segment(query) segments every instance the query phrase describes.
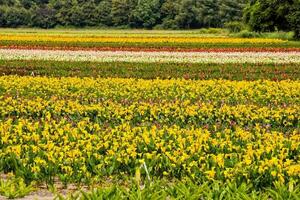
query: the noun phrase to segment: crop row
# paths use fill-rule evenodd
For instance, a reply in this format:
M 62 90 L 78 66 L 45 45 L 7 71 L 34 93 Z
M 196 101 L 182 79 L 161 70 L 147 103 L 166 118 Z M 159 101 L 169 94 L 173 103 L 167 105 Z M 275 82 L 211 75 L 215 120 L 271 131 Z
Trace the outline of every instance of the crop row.
M 129 78 L 133 78 L 154 79 L 158 78 L 165 79 L 175 78 L 196 79 L 206 80 L 213 79 L 242 80 L 256 80 L 260 79 L 277 80 L 284 80 L 289 79 L 294 80 L 298 80 L 300 76 L 300 73 L 298 64 L 286 64 L 282 65 L 278 64 L 202 64 L 198 63 L 194 64 L 184 63 L 137 63 L 115 62 L 104 63 L 94 62 L 79 62 L 57 61 L 22 60 L 0 60 L 0 74 L 13 75 L 33 75 L 63 77 L 69 76 L 84 77 L 102 77 L 106 78 L 110 77 Z
M 300 52 L 224 52 L 215 53 L 211 52 L 139 52 L 117 51 L 72 51 L 50 50 L 31 50 L 9 49 L 0 49 L 0 60 L 44 60 L 67 61 L 78 61 L 101 62 L 130 62 L 137 63 L 135 62 L 160 63 L 222 63 L 261 63 L 268 64 L 272 63 L 281 64 L 287 64 L 300 63 Z
M 258 126 L 249 131 L 237 126 L 233 129 L 225 129 L 221 131 L 210 131 L 200 128 L 181 128 L 177 126 L 169 126 L 158 127 L 154 125 L 149 127 L 141 126 L 132 126 L 126 123 L 103 130 L 99 124 L 91 122 L 87 119 L 75 124 L 71 123 L 67 119 L 58 121 L 52 120 L 51 115 L 36 121 L 25 119 L 19 119 L 15 122 L 11 119 L 0 122 L 1 136 L 0 169 L 6 172 L 13 172 L 29 180 L 52 181 L 57 177 L 64 182 L 88 182 L 93 179 L 100 180 L 106 176 L 119 176 L 123 174 L 134 174 L 136 168 L 145 163 L 151 176 L 175 178 L 180 179 L 187 176 L 197 181 L 218 180 L 223 181 L 232 180 L 252 183 L 261 187 L 270 186 L 276 181 L 283 183 L 294 180 L 298 183 L 300 170 L 299 155 L 299 146 L 300 138 L 297 129 L 288 135 L 282 132 L 268 131 L 262 127 Z
M 118 79 L 118 78 L 97 79 L 91 78 L 57 78 L 35 77 L 2 76 L 0 79 L 0 95 L 16 97 L 39 97 L 48 99 L 55 96 L 59 99 L 73 99 L 85 103 L 96 103 L 108 100 L 116 102 L 125 102 L 144 101 L 151 102 L 156 101 L 160 102 L 165 101 L 181 101 L 188 100 L 192 102 L 200 101 L 204 103 L 237 105 L 238 104 L 273 105 L 288 105 L 299 104 L 299 99 L 300 82 L 287 80 L 278 82 L 268 81 L 237 81 L 215 80 L 197 81 L 177 79 L 167 80 Z
M 172 47 L 164 46 L 156 48 L 154 47 L 150 47 L 134 46 L 136 45 L 125 47 L 121 47 L 123 46 L 117 47 L 103 46 L 95 47 L 91 47 L 69 46 L 49 46 L 29 45 L 11 45 L 7 46 L 1 46 L 1 49 L 14 49 L 37 50 L 64 50 L 81 51 L 79 50 L 86 51 L 123 51 L 140 52 L 138 51 L 145 52 L 216 52 L 214 53 L 220 52 L 224 52 L 222 53 L 229 52 L 299 52 L 300 48 L 294 47 L 288 47 L 284 48 L 276 47 L 249 47 L 239 48 L 235 47 L 229 48 L 231 47 L 225 48 L 206 48 L 202 47 L 196 48 L 188 48 Z
M 125 104 L 110 101 L 106 101 L 99 103 L 84 104 L 80 103 L 75 100 L 57 100 L 55 97 L 49 100 L 45 100 L 38 98 L 27 100 L 7 98 L 2 98 L 0 105 L 1 114 L 0 119 L 4 120 L 8 119 L 23 118 L 38 120 L 47 116 L 52 116 L 52 120 L 57 121 L 64 119 L 69 119 L 73 123 L 77 123 L 87 117 L 90 122 L 98 123 L 105 126 L 117 126 L 123 123 L 127 123 L 133 126 L 155 124 L 160 126 L 167 125 L 171 126 L 176 125 L 182 127 L 214 127 L 220 129 L 237 125 L 248 127 L 249 129 L 257 125 L 268 128 L 270 130 L 283 130 L 290 131 L 299 126 L 299 105 L 281 106 L 259 106 L 250 104 L 228 105 L 229 104 L 215 105 L 212 103 L 191 102 L 187 100 L 182 102 L 178 101 L 164 102 L 134 102 Z
M 168 42 L 162 43 L 156 42 L 158 43 L 154 43 L 148 42 L 150 43 L 126 42 L 82 42 L 84 41 L 78 42 L 66 42 L 60 41 L 62 42 L 48 41 L 35 41 L 25 40 L 21 41 L 15 40 L 16 41 L 10 40 L 11 41 L 4 40 L 0 40 L 0 46 L 5 48 L 14 47 L 14 48 L 19 47 L 29 46 L 33 48 L 42 48 L 46 47 L 57 48 L 74 48 L 74 47 L 87 49 L 94 48 L 133 48 L 131 47 L 140 48 L 155 48 L 153 49 L 169 48 L 173 50 L 176 49 L 197 49 L 201 48 L 204 49 L 219 48 L 230 49 L 235 48 L 239 49 L 248 48 L 279 48 L 283 49 L 288 48 L 297 48 L 299 52 L 300 42 L 290 41 L 283 42 L 277 43 L 180 43 Z
M 107 43 L 203 43 L 207 44 L 212 43 L 212 44 L 223 43 L 230 43 L 228 44 L 237 43 L 243 44 L 246 43 L 261 43 L 265 44 L 272 43 L 283 43 L 287 41 L 279 39 L 250 38 L 235 38 L 215 37 L 209 38 L 211 37 L 123 37 L 119 36 L 113 37 L 74 37 L 66 36 L 58 35 L 60 36 L 48 35 L 38 35 L 40 36 L 32 35 L 12 35 L 0 34 L 0 40 L 5 41 L 39 41 L 46 42 L 44 41 L 55 42 L 83 42 L 102 43 L 100 42 Z

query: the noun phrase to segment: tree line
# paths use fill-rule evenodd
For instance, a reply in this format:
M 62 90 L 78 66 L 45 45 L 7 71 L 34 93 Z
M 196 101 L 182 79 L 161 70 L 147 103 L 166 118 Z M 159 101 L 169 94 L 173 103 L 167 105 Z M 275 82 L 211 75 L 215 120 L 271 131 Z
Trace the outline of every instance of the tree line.
M 222 27 L 226 22 L 240 20 L 242 19 L 242 12 L 245 5 L 245 0 L 0 0 L 0 27 L 18 27 L 22 26 L 48 28 L 52 28 L 58 26 L 68 26 L 79 27 L 96 26 L 146 28 L 150 29 L 156 27 L 166 29 L 195 28 L 210 27 Z
M 276 31 L 280 30 L 285 31 L 294 31 L 294 36 L 296 39 L 300 39 L 300 0 L 249 0 L 244 10 L 243 17 L 245 23 L 254 31 L 261 32 Z
M 172 29 L 195 28 L 218 27 L 224 27 L 224 24 L 234 21 L 243 21 L 251 30 L 259 32 L 281 30 L 288 31 L 293 30 L 296 37 L 300 38 L 300 0 L 0 0 L 0 27 L 29 27 L 52 28 L 57 26 L 76 27 L 111 27 L 140 28 L 153 29 L 151 28 Z

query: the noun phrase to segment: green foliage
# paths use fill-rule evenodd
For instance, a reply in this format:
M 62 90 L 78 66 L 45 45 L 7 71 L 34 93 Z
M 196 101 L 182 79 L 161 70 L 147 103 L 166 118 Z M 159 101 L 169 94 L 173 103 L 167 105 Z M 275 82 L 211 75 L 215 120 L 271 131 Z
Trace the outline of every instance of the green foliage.
M 40 7 L 36 7 L 32 12 L 33 14 L 31 20 L 32 26 L 36 27 L 47 28 L 54 28 L 56 25 L 56 12 L 54 9 L 47 7 L 42 8 Z
M 239 32 L 231 32 L 230 36 L 232 37 L 245 38 L 261 38 L 276 39 L 289 40 L 293 40 L 294 36 L 294 34 L 292 31 L 288 32 L 281 31 L 269 32 L 260 33 L 247 30 L 243 30 Z M 298 43 L 295 40 L 294 44 Z
M 0 7 L 0 24 L 1 26 L 5 26 L 6 24 L 6 9 L 4 7 Z
M 129 20 L 131 16 L 130 15 L 130 10 L 132 9 L 131 7 L 130 0 L 112 0 L 112 11 L 111 9 L 112 20 L 113 24 L 117 26 L 128 25 Z
M 197 24 L 197 20 L 196 16 L 198 15 L 198 8 L 195 0 L 182 0 L 180 4 L 179 5 L 179 11 L 175 18 L 175 20 L 180 28 L 189 28 L 193 27 Z
M 0 0 L 0 27 L 17 27 L 24 26 L 31 27 L 52 28 L 56 26 L 78 27 L 107 26 L 122 27 L 145 28 L 149 29 L 156 28 L 170 29 L 189 28 L 214 27 L 222 27 L 225 22 L 242 19 L 241 18 L 245 0 L 237 0 L 233 1 L 229 0 L 140 0 L 50 0 L 43 1 L 21 0 Z
M 271 32 L 261 33 L 261 37 L 266 38 L 277 39 L 288 40 L 292 40 L 294 36 L 294 33 L 292 32 L 287 32 L 280 31 L 276 32 Z
M 165 29 L 177 29 L 178 27 L 177 23 L 175 19 L 176 16 L 178 12 L 179 6 L 177 2 L 172 0 L 166 0 L 162 5 L 160 11 L 162 20 L 162 24 L 159 26 Z
M 273 0 L 251 0 L 247 5 L 244 11 L 244 20 L 250 27 L 253 31 L 264 32 L 268 31 L 283 30 L 283 31 L 292 30 L 295 32 L 294 37 L 299 40 L 300 36 L 300 1 L 298 0 L 285 1 Z
M 261 34 L 256 32 L 252 32 L 247 30 L 243 30 L 243 31 L 237 33 L 233 35 L 234 37 L 245 38 L 256 38 L 261 37 Z
M 300 0 L 281 1 L 277 0 L 253 0 L 249 1 L 243 0 L 146 0 L 54 0 L 39 1 L 23 0 L 0 0 L 0 27 L 29 27 L 52 28 L 57 26 L 76 27 L 101 27 L 106 26 L 131 28 L 164 29 L 224 27 L 235 33 L 243 30 L 244 28 L 240 22 L 243 18 L 246 24 L 250 27 L 251 31 L 259 32 L 290 31 L 294 31 L 294 39 L 300 39 Z
M 222 26 L 221 22 L 221 18 L 219 14 L 218 14 L 220 11 L 220 6 L 219 8 L 220 2 L 213 0 L 202 0 L 198 3 L 200 3 L 199 8 L 200 6 L 200 16 L 199 14 L 200 19 L 203 19 L 200 22 L 206 27 L 218 27 Z
M 27 186 L 24 182 L 24 180 L 19 178 L 10 178 L 12 179 L 4 180 L 0 180 L 0 195 L 2 195 L 10 199 L 19 198 L 21 198 L 27 195 L 33 191 L 35 190 L 32 185 Z
M 294 38 L 299 40 L 300 38 L 300 1 L 294 0 L 294 4 L 292 8 L 291 6 L 291 11 L 289 15 L 288 14 L 287 19 L 291 27 L 294 32 Z
M 234 21 L 241 21 L 241 19 L 243 15 L 243 9 L 245 6 L 245 1 L 243 0 L 234 0 L 236 1 L 228 0 L 223 0 L 222 2 L 221 0 L 219 7 L 220 5 L 219 13 L 222 24 L 223 23 Z
M 252 64 L 219 64 L 186 64 L 158 63 L 154 64 L 140 63 L 103 63 L 81 62 L 46 61 L 0 61 L 0 74 L 11 75 L 25 75 L 29 76 L 32 74 L 43 76 L 60 77 L 68 76 L 85 77 L 101 77 L 106 78 L 110 77 L 148 79 L 154 79 L 158 77 L 162 79 L 176 78 L 195 79 L 201 79 L 205 80 L 214 79 L 241 80 L 257 80 L 261 79 L 278 80 L 283 80 L 287 79 L 296 80 L 300 77 L 300 73 L 298 69 L 298 65 L 276 65 L 270 64 L 266 65 Z
M 290 181 L 288 185 L 280 184 L 281 183 L 276 183 L 274 188 L 268 188 L 267 190 L 271 199 L 286 200 L 294 200 L 292 199 L 298 200 L 300 197 L 300 188 L 299 186 L 295 186 L 293 181 Z
M 97 16 L 98 21 L 99 25 L 103 25 L 110 26 L 112 25 L 112 19 L 111 12 L 112 6 L 110 0 L 104 0 L 100 2 L 97 8 L 98 15 Z
M 202 28 L 204 29 L 200 29 L 199 32 L 198 30 L 199 34 L 208 34 L 223 35 L 227 35 L 228 33 L 229 32 L 225 29 L 221 28 Z
M 229 30 L 232 33 L 236 33 L 240 32 L 245 29 L 245 25 L 241 22 L 237 21 L 231 21 L 233 22 L 228 22 L 224 24 L 225 28 Z
M 132 22 L 133 20 L 133 26 L 136 27 L 140 28 L 141 27 L 147 28 L 151 28 L 155 26 L 160 17 L 160 11 L 159 13 L 160 7 L 160 1 L 158 0 L 139 0 L 137 5 L 133 11 L 132 13 L 133 17 Z
M 0 5 L 0 27 L 18 27 L 24 25 L 30 24 L 30 15 L 29 11 L 24 8 L 20 7 L 12 7 L 2 6 Z
M 141 200 L 164 199 L 186 199 L 190 200 L 207 199 L 220 199 L 229 200 L 233 199 L 250 200 L 263 199 L 261 200 L 276 199 L 295 200 L 300 198 L 300 187 L 296 186 L 290 189 L 283 185 L 277 185 L 273 188 L 268 188 L 265 190 L 256 190 L 251 184 L 241 183 L 243 184 L 230 183 L 230 182 L 223 184 L 216 181 L 203 183 L 198 185 L 188 180 L 172 182 L 168 182 L 167 180 L 160 180 L 152 183 L 148 183 L 143 186 L 138 186 L 134 183 L 131 183 L 128 187 L 117 185 L 104 188 L 102 187 L 94 189 L 89 192 L 83 191 L 64 197 L 58 194 L 56 198 L 58 200 L 93 200 L 116 199 L 134 199 Z

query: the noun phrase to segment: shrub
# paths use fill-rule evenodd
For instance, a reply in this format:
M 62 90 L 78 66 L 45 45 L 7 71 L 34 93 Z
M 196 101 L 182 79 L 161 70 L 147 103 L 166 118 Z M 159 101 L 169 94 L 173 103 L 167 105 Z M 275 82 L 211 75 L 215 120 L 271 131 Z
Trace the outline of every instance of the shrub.
M 0 7 L 0 27 L 5 27 L 6 23 L 6 16 L 5 18 L 6 13 L 6 9 L 4 7 Z
M 174 30 L 179 29 L 178 25 L 176 21 L 177 20 L 171 19 L 164 19 L 161 25 L 156 25 L 158 26 L 154 28 L 157 29 L 172 29 Z
M 293 39 L 294 33 L 292 32 L 288 32 L 278 31 L 280 32 L 275 32 L 263 33 L 262 35 L 264 38 L 279 39 L 285 40 L 289 40 Z
M 19 27 L 24 25 L 29 24 L 30 20 L 30 12 L 23 8 L 11 7 L 9 7 L 6 12 L 6 15 L 4 16 L 6 20 L 6 25 L 4 26 L 11 27 Z
M 224 24 L 225 28 L 229 30 L 232 33 L 236 33 L 240 32 L 245 29 L 245 25 L 241 22 L 237 21 L 231 21 L 233 22 L 228 22 Z

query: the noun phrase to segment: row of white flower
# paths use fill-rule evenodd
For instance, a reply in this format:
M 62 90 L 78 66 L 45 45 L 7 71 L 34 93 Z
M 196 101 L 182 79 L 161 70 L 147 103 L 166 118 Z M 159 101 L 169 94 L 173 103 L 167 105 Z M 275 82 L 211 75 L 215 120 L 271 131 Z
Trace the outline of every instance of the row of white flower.
M 9 49 L 0 49 L 0 60 L 44 60 L 67 61 L 79 61 L 102 62 L 145 62 L 149 63 L 162 62 L 169 63 L 167 62 L 180 63 L 275 63 L 279 64 L 296 63 L 300 63 L 300 52 L 141 52 L 119 51 L 75 51 L 53 50 L 31 50 Z

